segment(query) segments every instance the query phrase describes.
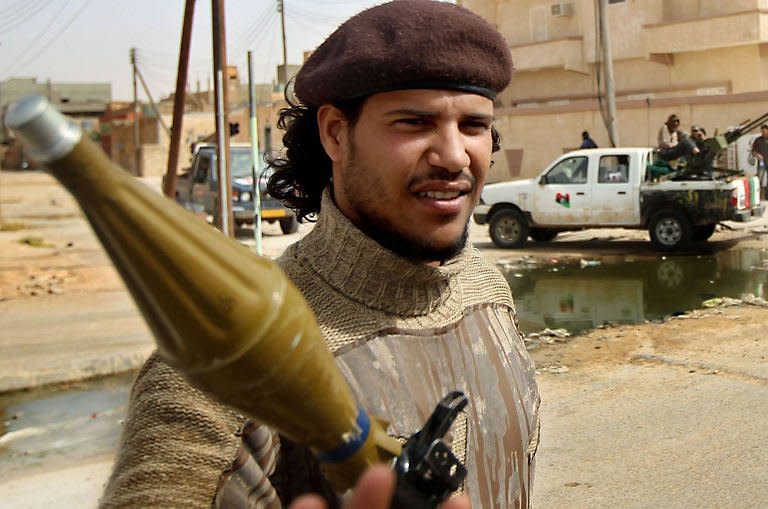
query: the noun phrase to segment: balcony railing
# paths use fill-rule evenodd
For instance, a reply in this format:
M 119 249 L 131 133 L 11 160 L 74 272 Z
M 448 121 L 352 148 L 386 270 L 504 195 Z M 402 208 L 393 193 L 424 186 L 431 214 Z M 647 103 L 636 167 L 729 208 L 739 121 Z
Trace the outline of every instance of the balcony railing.
M 758 43 L 768 42 L 768 12 L 753 10 L 716 16 L 664 23 L 644 26 L 645 47 L 648 54 L 669 54 Z
M 546 69 L 562 69 L 578 71 L 585 71 L 585 61 L 583 51 L 583 38 L 577 36 L 512 46 L 511 51 L 515 69 L 519 71 Z

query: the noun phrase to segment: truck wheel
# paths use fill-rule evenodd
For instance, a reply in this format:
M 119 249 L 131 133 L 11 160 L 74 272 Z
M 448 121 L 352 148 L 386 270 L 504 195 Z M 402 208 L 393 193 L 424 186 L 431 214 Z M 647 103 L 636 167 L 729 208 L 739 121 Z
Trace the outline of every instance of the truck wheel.
M 543 228 L 530 228 L 529 234 L 532 239 L 537 242 L 548 242 L 554 240 L 557 236 L 559 232 L 555 230 Z
M 692 236 L 692 240 L 695 241 L 702 242 L 708 240 L 713 234 L 716 228 L 716 224 L 708 224 L 706 225 L 698 225 L 693 227 Z
M 281 231 L 285 234 L 290 234 L 298 232 L 298 222 L 297 218 L 293 215 L 283 218 L 279 220 Z
M 516 209 L 502 209 L 493 214 L 489 222 L 489 233 L 492 240 L 496 246 L 503 248 L 522 248 L 527 239 L 529 226 L 526 219 L 522 213 Z
M 651 220 L 649 227 L 649 231 L 652 243 L 657 248 L 664 251 L 682 250 L 688 247 L 692 238 L 692 227 L 689 221 L 685 215 L 678 211 L 672 210 L 667 210 L 656 213 Z

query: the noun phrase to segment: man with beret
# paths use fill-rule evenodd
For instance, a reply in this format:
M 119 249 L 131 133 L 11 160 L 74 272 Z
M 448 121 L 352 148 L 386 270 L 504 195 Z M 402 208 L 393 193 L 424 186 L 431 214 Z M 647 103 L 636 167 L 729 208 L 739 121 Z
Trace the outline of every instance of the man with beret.
M 509 47 L 499 33 L 480 17 L 455 4 L 426 0 L 396 0 L 361 12 L 340 26 L 307 60 L 296 77 L 290 106 L 281 112 L 284 152 L 269 163 L 275 169 L 268 191 L 296 211 L 298 219 L 317 221 L 311 232 L 286 250 L 277 262 L 303 294 L 314 311 L 323 334 L 355 396 L 369 413 L 390 422 L 387 432 L 403 441 L 423 426 L 438 401 L 452 390 L 464 391 L 470 402 L 451 427 L 451 449 L 468 469 L 462 491 L 475 508 L 529 508 L 539 428 L 539 396 L 532 363 L 522 341 L 508 284 L 496 269 L 484 261 L 468 240 L 468 223 L 500 140 L 493 126 L 495 95 L 509 84 L 512 68 Z M 147 362 L 134 386 L 120 453 L 102 501 L 102 507 L 141 505 L 238 507 L 281 508 L 307 492 L 317 493 L 331 507 L 339 507 L 339 497 L 328 484 L 313 453 L 204 396 L 155 356 Z M 384 475 L 379 486 L 385 497 L 392 478 Z

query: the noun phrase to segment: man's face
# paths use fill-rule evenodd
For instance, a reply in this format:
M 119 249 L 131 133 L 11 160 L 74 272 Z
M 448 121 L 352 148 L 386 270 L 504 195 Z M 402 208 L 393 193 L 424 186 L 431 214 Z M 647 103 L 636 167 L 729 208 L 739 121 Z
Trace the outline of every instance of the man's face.
M 764 128 L 761 128 L 761 132 L 763 137 L 764 138 L 768 139 L 768 129 Z
M 443 260 L 455 254 L 463 247 L 467 234 L 468 221 L 477 202 L 491 162 L 493 105 L 490 99 L 475 94 L 440 90 L 406 90 L 375 94 L 366 100 L 354 128 L 343 122 L 339 132 L 339 155 L 334 159 L 333 186 L 336 205 L 357 227 L 385 247 L 407 258 L 430 262 Z
M 702 140 L 704 139 L 704 135 L 702 131 L 699 129 L 693 129 L 692 132 L 692 137 L 697 140 Z

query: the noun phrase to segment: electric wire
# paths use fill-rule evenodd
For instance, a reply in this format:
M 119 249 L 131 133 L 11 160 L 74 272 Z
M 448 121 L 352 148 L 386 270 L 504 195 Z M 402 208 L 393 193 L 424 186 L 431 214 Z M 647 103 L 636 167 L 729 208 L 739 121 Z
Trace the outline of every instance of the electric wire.
M 10 32 L 22 27 L 27 22 L 33 19 L 41 11 L 47 7 L 47 0 L 31 0 L 30 2 L 26 2 L 23 8 L 16 9 L 10 14 L 3 14 L 0 18 L 0 32 L 6 31 Z
M 24 62 L 17 62 L 18 66 L 9 68 L 10 70 L 2 74 L 14 74 L 18 72 L 20 66 L 27 65 L 35 61 L 41 55 L 62 35 L 66 32 L 66 31 L 83 12 L 87 6 L 91 3 L 92 0 L 85 0 L 83 4 L 73 14 L 69 20 L 60 26 L 58 31 L 36 52 Z
M 254 39 L 258 39 L 263 31 L 276 19 L 277 12 L 269 2 L 262 11 L 260 11 L 255 21 L 249 25 L 247 29 L 234 39 L 233 48 L 236 48 L 236 53 L 240 53 L 245 48 L 252 46 Z
M 42 41 L 48 33 L 53 23 L 59 20 L 62 12 L 67 5 L 66 1 L 61 3 L 59 10 L 52 15 L 48 22 L 43 28 L 32 40 L 37 41 Z M 16 63 L 21 62 L 26 62 L 25 58 L 27 54 L 34 50 L 35 46 L 31 44 L 23 49 L 19 54 L 15 55 L 14 59 Z
M 287 19 L 298 17 L 303 18 L 309 21 L 321 23 L 325 25 L 332 24 L 338 25 L 348 17 L 344 14 L 338 15 L 329 14 L 328 10 L 314 10 L 310 8 L 306 8 L 289 5 L 285 14 Z
M 291 27 L 300 29 L 307 33 L 314 34 L 318 40 L 322 40 L 329 34 L 327 25 L 317 25 L 303 18 L 292 18 L 287 18 L 287 22 Z
M 11 13 L 17 12 L 29 4 L 28 0 L 18 0 L 13 4 L 11 4 L 4 8 L 0 9 L 0 15 L 4 18 Z
M 262 77 L 269 75 L 270 67 L 275 67 L 277 64 L 277 57 L 274 53 L 275 46 L 277 39 L 277 25 L 270 27 L 270 31 L 271 37 L 269 37 L 270 45 L 266 53 L 265 54 L 267 58 L 264 58 L 260 68 Z

